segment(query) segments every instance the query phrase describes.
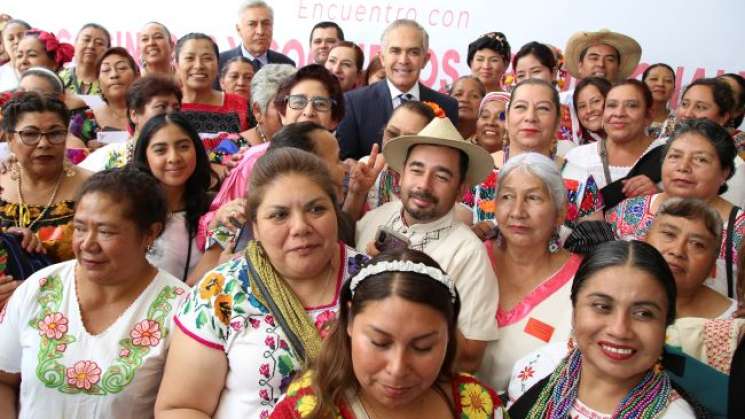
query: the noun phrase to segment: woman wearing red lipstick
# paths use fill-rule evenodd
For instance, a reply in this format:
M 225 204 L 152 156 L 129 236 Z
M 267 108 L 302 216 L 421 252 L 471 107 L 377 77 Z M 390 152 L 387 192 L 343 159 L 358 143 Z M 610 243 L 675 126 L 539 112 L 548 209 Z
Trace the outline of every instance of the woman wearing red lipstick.
M 548 419 L 569 417 L 579 419 L 594 418 L 623 419 L 640 418 L 685 419 L 702 417 L 696 404 L 690 404 L 658 363 L 662 355 L 666 329 L 675 319 L 676 289 L 674 279 L 666 262 L 652 246 L 638 241 L 613 241 L 601 244 L 589 253 L 578 269 L 571 287 L 573 337 L 570 341 L 568 355 L 566 343 L 550 345 L 520 361 L 515 367 L 510 388 L 510 399 L 517 399 L 508 412 L 512 418 Z
M 500 234 L 497 239 L 485 241 L 499 284 L 500 295 L 496 321 L 500 331 L 500 339 L 489 343 L 477 375 L 498 392 L 505 392 L 513 362 L 548 342 L 564 341 L 568 338 L 571 327 L 569 291 L 574 274 L 582 258 L 559 247 L 558 231 L 565 221 L 567 195 L 561 175 L 551 159 L 536 153 L 524 153 L 510 159 L 501 170 L 495 201 L 495 212 Z
M 724 237 L 712 277 L 707 280 L 706 284 L 722 294 L 731 298 L 735 297 L 738 249 L 745 234 L 745 213 L 719 195 L 727 190 L 727 183 L 735 169 L 736 149 L 726 129 L 707 119 L 694 119 L 681 124 L 666 145 L 663 152 L 662 181 L 664 192 L 631 198 L 624 201 L 606 215 L 617 237 L 622 239 L 643 238 L 649 229 L 661 204 L 671 197 L 697 198 L 706 202 L 718 212 L 723 221 Z
M 153 265 L 166 271 L 185 282 L 192 284 L 198 279 L 191 274 L 200 270 L 196 268 L 201 258 L 202 254 L 196 245 L 196 235 L 199 218 L 207 211 L 211 198 L 208 193 L 212 174 L 206 152 L 198 134 L 182 114 L 174 113 L 154 116 L 142 128 L 132 156 L 132 163 L 156 178 L 166 194 L 169 213 L 168 222 L 162 235 L 156 240 L 148 253 L 148 259 Z
M 154 414 L 159 419 L 190 417 L 231 418 L 237 416 L 255 418 L 268 416 L 294 375 L 316 356 L 339 307 L 339 293 L 343 284 L 365 257 L 338 241 L 336 186 L 324 162 L 310 153 L 293 148 L 285 147 L 270 151 L 256 162 L 252 172 L 247 215 L 256 241 L 250 241 L 241 257 L 234 258 L 206 274 L 192 291 L 176 316 L 177 327 Z
M 340 311 L 338 321 L 323 347 L 316 363 L 289 386 L 285 397 L 276 407 L 270 418 L 278 419 L 314 418 L 371 419 L 394 418 L 502 418 L 504 414 L 500 401 L 494 392 L 469 375 L 456 373 L 453 368 L 457 350 L 456 327 L 460 301 L 452 281 L 436 262 L 422 252 L 407 249 L 379 255 L 363 267 L 342 289 L 340 305 L 347 309 Z

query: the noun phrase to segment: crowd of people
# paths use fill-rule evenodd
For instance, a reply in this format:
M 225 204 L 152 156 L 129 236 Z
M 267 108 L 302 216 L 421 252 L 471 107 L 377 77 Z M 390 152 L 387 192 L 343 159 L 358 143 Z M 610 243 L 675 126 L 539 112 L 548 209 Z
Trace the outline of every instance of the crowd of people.
M 368 58 L 336 22 L 318 22 L 309 33 L 311 63 L 299 69 L 289 57 L 270 49 L 275 21 L 272 8 L 262 0 L 248 0 L 235 16 L 240 45 L 223 52 L 208 34 L 193 32 L 176 38 L 162 22 L 146 22 L 138 35 L 139 58 L 112 43 L 110 31 L 95 22 L 82 26 L 71 45 L 24 19 L 0 15 L 0 135 L 7 151 L 0 161 L 0 414 L 9 418 L 422 418 L 745 418 L 745 132 L 739 130 L 745 114 L 745 78 L 734 73 L 695 80 L 683 88 L 679 106 L 670 107 L 677 80 L 673 62 L 652 64 L 633 79 L 643 48 L 632 36 L 606 30 L 577 32 L 562 49 L 536 40 L 514 49 L 503 32 L 484 33 L 467 46 L 468 73 L 438 92 L 419 81 L 429 58 L 429 34 L 416 20 L 396 19 L 381 33 L 379 54 Z M 568 74 L 578 82 L 566 89 Z

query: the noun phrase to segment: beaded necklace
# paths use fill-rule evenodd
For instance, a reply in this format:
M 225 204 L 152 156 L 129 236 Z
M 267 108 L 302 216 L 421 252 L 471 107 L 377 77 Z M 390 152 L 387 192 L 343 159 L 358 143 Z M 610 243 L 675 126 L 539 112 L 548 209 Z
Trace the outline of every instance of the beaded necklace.
M 526 417 L 530 419 L 553 419 L 566 418 L 577 398 L 582 360 L 582 355 L 579 349 L 574 349 L 559 365 L 550 377 L 546 385 L 542 390 L 535 404 Z M 611 417 L 622 419 L 651 419 L 659 417 L 666 409 L 669 404 L 672 389 L 669 377 L 663 371 L 649 370 L 642 379 L 624 398 L 617 407 Z

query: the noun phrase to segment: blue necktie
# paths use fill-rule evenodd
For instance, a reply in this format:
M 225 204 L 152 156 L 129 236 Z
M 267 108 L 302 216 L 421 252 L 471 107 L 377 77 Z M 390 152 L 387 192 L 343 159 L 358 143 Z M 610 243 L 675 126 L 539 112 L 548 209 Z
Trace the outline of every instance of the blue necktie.
M 256 71 L 260 70 L 263 65 L 261 61 L 257 58 L 254 58 L 252 61 L 252 65 L 253 65 L 255 71 Z
M 409 93 L 403 93 L 399 95 L 396 97 L 400 100 L 398 106 L 406 102 L 413 101 L 417 99 L 411 94 Z

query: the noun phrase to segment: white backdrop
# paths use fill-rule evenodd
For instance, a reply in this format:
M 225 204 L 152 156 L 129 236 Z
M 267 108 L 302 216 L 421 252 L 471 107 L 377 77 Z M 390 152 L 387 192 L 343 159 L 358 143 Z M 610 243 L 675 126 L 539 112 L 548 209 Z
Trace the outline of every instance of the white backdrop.
M 631 35 L 643 46 L 643 54 L 637 75 L 649 64 L 661 61 L 672 65 L 678 73 L 678 89 L 696 78 L 730 72 L 745 73 L 745 0 L 625 0 L 609 1 L 587 0 L 408 0 L 269 0 L 275 11 L 274 48 L 288 55 L 301 66 L 308 61 L 308 38 L 311 27 L 320 20 L 334 20 L 343 27 L 347 39 L 360 43 L 367 58 L 379 48 L 379 36 L 387 24 L 398 17 L 414 18 L 429 31 L 433 58 L 421 76 L 425 83 L 438 89 L 467 71 L 465 60 L 468 43 L 485 32 L 500 31 L 506 33 L 514 54 L 525 43 L 535 40 L 552 44 L 564 49 L 566 41 L 574 31 L 606 28 Z M 1 11 L 29 21 L 34 27 L 54 31 L 62 39 L 72 42 L 76 32 L 85 22 L 96 21 L 111 30 L 114 44 L 127 47 L 135 57 L 139 56 L 136 46 L 137 33 L 144 23 L 153 20 L 163 22 L 177 37 L 193 30 L 213 35 L 222 50 L 236 46 L 239 39 L 235 31 L 236 11 L 241 2 L 233 0 L 184 1 L 130 0 L 122 1 L 92 0 L 2 0 Z

